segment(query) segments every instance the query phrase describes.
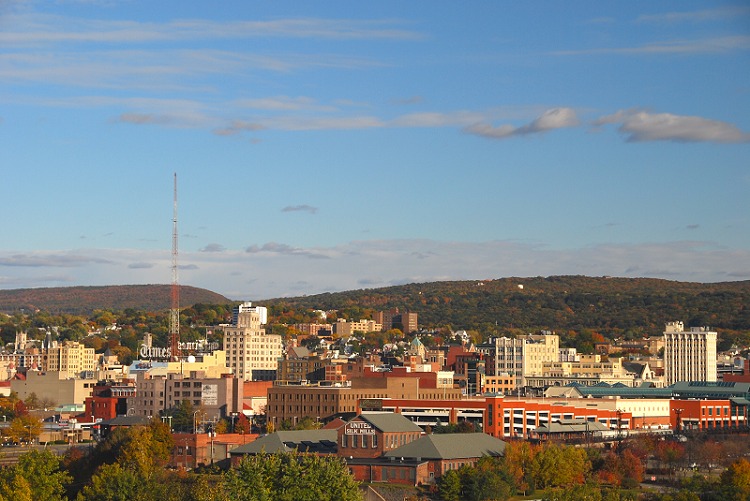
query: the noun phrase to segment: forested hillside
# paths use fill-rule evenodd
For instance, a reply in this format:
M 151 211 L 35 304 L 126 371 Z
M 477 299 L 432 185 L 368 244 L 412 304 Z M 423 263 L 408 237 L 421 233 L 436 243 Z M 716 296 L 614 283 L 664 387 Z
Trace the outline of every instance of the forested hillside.
M 681 320 L 688 326 L 710 326 L 714 328 L 737 331 L 750 330 L 750 281 L 703 284 L 650 279 L 568 276 L 509 278 L 491 280 L 424 283 L 263 301 L 264 305 L 273 307 L 272 311 L 283 317 L 284 312 L 298 312 L 307 309 L 340 310 L 349 318 L 395 307 L 418 313 L 420 326 L 429 327 L 450 326 L 456 329 L 494 330 L 498 327 L 528 329 L 623 331 L 636 330 L 652 334 L 662 333 L 666 321 Z
M 66 287 L 5 290 L 0 290 L 0 312 L 13 313 L 23 309 L 27 311 L 41 310 L 52 313 L 88 314 L 96 310 L 120 311 L 130 309 L 154 312 L 170 308 L 171 302 L 171 285 L 121 285 L 115 286 Z M 194 287 L 180 286 L 180 305 L 187 306 L 201 303 L 210 304 L 224 304 L 231 301 L 220 294 Z

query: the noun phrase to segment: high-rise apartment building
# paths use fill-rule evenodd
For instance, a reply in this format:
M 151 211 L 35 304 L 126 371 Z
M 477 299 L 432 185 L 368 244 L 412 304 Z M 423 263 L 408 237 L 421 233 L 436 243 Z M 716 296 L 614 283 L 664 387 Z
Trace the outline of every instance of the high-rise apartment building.
M 265 307 L 253 307 L 250 302 L 246 302 L 236 307 L 233 316 L 233 325 L 223 326 L 224 331 L 223 348 L 226 353 L 227 367 L 231 368 L 236 378 L 243 380 L 271 380 L 275 379 L 278 361 L 282 356 L 283 345 L 281 335 L 267 334 L 263 326 L 267 320 L 267 311 Z
M 407 334 L 415 332 L 418 330 L 418 314 L 413 312 L 405 312 L 401 313 L 398 308 L 394 308 L 387 311 L 382 311 L 374 313 L 373 318 L 376 322 L 382 326 L 382 330 L 386 331 L 393 329 L 398 329 Z
M 664 363 L 665 379 L 667 386 L 679 381 L 717 381 L 717 359 L 716 354 L 717 332 L 710 331 L 708 327 L 692 327 L 686 332 L 684 328 L 683 322 L 676 321 L 667 323 L 664 333 Z
M 42 362 L 42 370 L 46 371 L 63 373 L 70 377 L 80 377 L 82 373 L 95 371 L 96 365 L 96 357 L 94 348 L 88 348 L 77 342 L 67 341 L 60 345 L 55 344 L 43 350 Z
M 517 387 L 527 386 L 527 376 L 542 376 L 545 362 L 557 362 L 559 358 L 559 336 L 547 333 L 538 335 L 531 335 L 515 338 L 502 337 L 498 338 L 491 338 L 489 343 L 477 345 L 477 350 L 483 354 L 486 361 L 485 368 L 487 376 L 499 376 L 506 375 L 513 376 Z

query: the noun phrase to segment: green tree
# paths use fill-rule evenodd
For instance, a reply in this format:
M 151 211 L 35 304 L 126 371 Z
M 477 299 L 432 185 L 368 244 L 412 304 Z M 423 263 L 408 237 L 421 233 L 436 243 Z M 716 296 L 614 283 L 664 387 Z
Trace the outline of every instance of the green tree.
M 4 431 L 13 441 L 18 442 L 29 441 L 35 439 L 40 435 L 42 428 L 42 424 L 40 420 L 28 414 L 24 414 L 17 417 L 10 421 L 9 427 Z
M 16 500 L 25 498 L 26 493 L 35 501 L 61 501 L 65 499 L 65 486 L 71 479 L 67 473 L 61 469 L 60 459 L 47 449 L 43 451 L 31 451 L 20 456 L 17 464 L 0 470 L 0 499 Z
M 537 489 L 545 489 L 551 487 L 565 487 L 583 483 L 586 475 L 590 469 L 590 464 L 585 450 L 578 448 L 554 445 L 548 445 L 535 455 L 530 465 L 531 475 Z
M 750 461 L 743 458 L 731 464 L 722 474 L 721 478 L 722 494 L 724 499 L 729 500 L 746 500 L 750 499 Z
M 24 402 L 28 409 L 38 409 L 39 407 L 39 399 L 35 392 L 31 392 L 24 401 Z
M 165 425 L 159 421 L 151 425 L 128 428 L 117 440 L 118 452 L 114 463 L 104 464 L 98 468 L 89 482 L 77 496 L 80 501 L 96 500 L 100 501 L 137 499 L 142 500 L 171 500 L 184 499 L 186 484 L 178 481 L 163 467 L 169 455 L 170 442 L 163 437 Z
M 602 495 L 601 490 L 597 485 L 583 484 L 565 488 L 547 489 L 541 499 L 545 501 L 602 501 Z
M 462 488 L 461 479 L 456 470 L 450 470 L 441 476 L 438 482 L 438 492 L 441 498 L 445 501 L 461 501 L 462 497 Z
M 321 427 L 322 423 L 313 418 L 309 416 L 306 416 L 299 420 L 297 424 L 294 428 L 296 430 L 309 430 L 318 429 Z
M 323 457 L 309 454 L 287 453 L 251 456 L 243 459 L 238 466 L 226 474 L 224 484 L 227 496 L 232 500 L 247 501 L 253 500 L 264 501 L 358 501 L 362 499 L 357 483 L 348 471 L 345 461 L 337 457 Z
M 172 427 L 174 431 L 188 432 L 192 432 L 195 425 L 194 420 L 195 410 L 190 399 L 184 399 L 177 406 L 170 409 L 165 412 L 165 416 L 172 416 Z

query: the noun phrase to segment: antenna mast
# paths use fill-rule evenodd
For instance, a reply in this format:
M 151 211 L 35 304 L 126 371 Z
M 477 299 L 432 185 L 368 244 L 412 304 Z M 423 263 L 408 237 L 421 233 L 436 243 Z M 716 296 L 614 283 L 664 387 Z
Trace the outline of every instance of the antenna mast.
M 178 241 L 177 218 L 177 173 L 174 174 L 173 223 L 172 248 L 172 272 L 171 303 L 169 329 L 169 346 L 171 350 L 171 356 L 173 360 L 178 360 L 180 356 L 179 343 L 180 339 L 179 310 L 179 295 L 178 272 L 177 260 L 178 256 Z

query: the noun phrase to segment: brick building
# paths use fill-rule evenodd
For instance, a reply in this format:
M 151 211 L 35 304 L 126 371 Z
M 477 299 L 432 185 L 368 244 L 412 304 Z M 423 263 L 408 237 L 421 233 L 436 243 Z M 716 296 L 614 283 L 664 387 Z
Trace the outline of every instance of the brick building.
M 441 387 L 438 383 L 438 374 L 433 372 L 410 372 L 402 371 L 395 374 L 384 372 L 375 372 L 365 366 L 362 377 L 336 382 L 327 381 L 316 384 L 284 384 L 278 382 L 268 390 L 268 400 L 266 409 L 267 419 L 278 427 L 282 420 L 287 420 L 293 425 L 304 417 L 326 421 L 340 415 L 354 415 L 358 410 L 359 399 L 382 398 L 400 398 L 434 400 L 460 397 L 460 389 Z

